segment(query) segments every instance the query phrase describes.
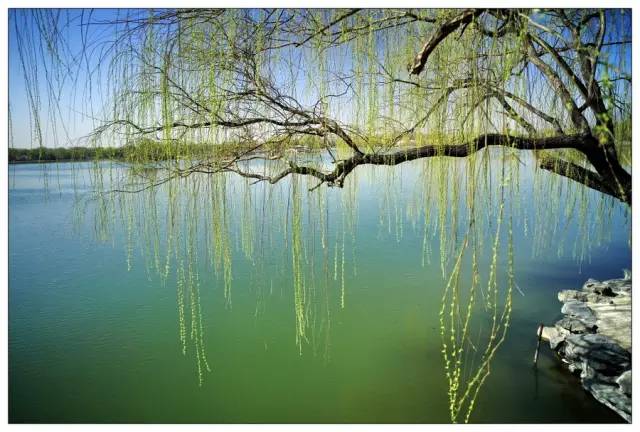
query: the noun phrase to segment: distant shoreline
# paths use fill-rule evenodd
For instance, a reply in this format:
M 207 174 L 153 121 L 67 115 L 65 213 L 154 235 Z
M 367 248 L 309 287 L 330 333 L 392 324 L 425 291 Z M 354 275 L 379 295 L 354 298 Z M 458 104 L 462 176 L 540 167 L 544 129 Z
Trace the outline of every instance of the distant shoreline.
M 44 164 L 59 163 L 82 162 L 87 162 L 94 161 L 94 159 L 66 159 L 62 160 L 37 160 L 19 161 L 13 160 L 15 161 L 8 161 L 8 165 L 36 164 Z M 109 159 L 104 159 L 107 160 Z

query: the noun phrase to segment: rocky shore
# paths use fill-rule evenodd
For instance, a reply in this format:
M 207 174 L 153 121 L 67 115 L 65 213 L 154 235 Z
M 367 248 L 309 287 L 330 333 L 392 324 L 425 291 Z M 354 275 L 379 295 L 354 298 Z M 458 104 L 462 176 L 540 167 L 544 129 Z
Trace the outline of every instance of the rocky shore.
M 543 327 L 542 339 L 548 341 L 550 346 L 571 371 L 580 374 L 582 386 L 599 401 L 614 410 L 627 421 L 631 423 L 631 319 L 631 274 L 625 271 L 624 278 L 604 281 L 588 280 L 580 290 L 564 290 L 558 293 L 558 298 L 563 304 L 561 312 L 565 316 L 551 327 Z

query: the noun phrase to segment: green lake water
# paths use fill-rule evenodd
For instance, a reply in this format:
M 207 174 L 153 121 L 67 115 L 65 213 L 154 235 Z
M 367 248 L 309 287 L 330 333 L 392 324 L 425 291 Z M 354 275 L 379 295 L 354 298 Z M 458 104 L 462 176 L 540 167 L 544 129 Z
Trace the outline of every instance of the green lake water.
M 117 223 L 108 237 L 98 240 L 90 201 L 85 219 L 78 222 L 73 200 L 89 191 L 82 179 L 88 176 L 90 164 L 30 165 L 9 166 L 9 418 L 10 422 L 302 423 L 449 423 L 447 392 L 438 317 L 444 283 L 437 256 L 422 265 L 423 238 L 403 209 L 414 198 L 416 165 L 407 164 L 395 169 L 400 192 L 395 195 L 397 216 L 380 221 L 382 195 L 375 176 L 359 176 L 354 240 L 347 234 L 346 268 L 344 286 L 334 280 L 334 252 L 331 248 L 327 267 L 320 266 L 305 282 L 317 286 L 319 303 L 308 342 L 296 345 L 291 243 L 278 239 L 283 227 L 271 219 L 259 232 L 276 232 L 267 243 L 256 246 L 265 258 L 256 264 L 242 254 L 241 240 L 232 240 L 232 305 L 224 299 L 224 279 L 214 273 L 202 253 L 198 265 L 203 348 L 212 371 L 203 371 L 200 385 L 197 359 L 191 342 L 182 353 L 175 278 L 164 281 L 145 262 L 145 247 L 129 246 L 127 228 Z M 515 275 L 518 291 L 514 292 L 511 328 L 492 362 L 491 371 L 477 399 L 471 422 L 618 422 L 623 419 L 594 400 L 544 346 L 536 370 L 531 366 L 538 322 L 553 323 L 560 316 L 559 290 L 580 288 L 587 278 L 605 279 L 622 276 L 622 268 L 631 268 L 629 237 L 630 223 L 618 203 L 609 217 L 601 222 L 608 230 L 607 238 L 580 260 L 571 253 L 572 238 L 585 235 L 573 221 L 564 221 L 545 253 L 532 254 L 532 240 L 518 222 L 514 225 Z M 533 215 L 532 176 L 523 174 L 521 182 L 522 213 Z M 340 214 L 333 206 L 327 212 L 330 240 L 339 239 L 342 234 L 330 227 Z M 329 203 L 340 201 L 347 190 L 331 190 L 326 197 Z M 202 230 L 193 233 L 200 249 L 211 243 Z M 560 257 L 554 239 L 562 236 L 568 240 Z M 240 194 L 229 193 L 231 206 L 242 207 Z M 156 233 L 163 243 L 167 234 L 162 224 Z M 550 174 L 536 173 L 535 181 L 545 181 Z M 266 190 L 257 184 L 254 199 Z M 307 228 L 316 222 L 304 219 Z

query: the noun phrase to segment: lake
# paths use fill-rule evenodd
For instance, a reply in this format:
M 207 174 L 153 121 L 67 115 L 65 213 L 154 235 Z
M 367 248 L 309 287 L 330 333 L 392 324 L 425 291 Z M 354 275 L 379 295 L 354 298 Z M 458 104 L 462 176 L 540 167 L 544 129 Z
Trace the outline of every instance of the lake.
M 420 223 L 423 164 L 418 161 L 391 168 L 361 167 L 343 190 L 321 188 L 307 193 L 307 183 L 286 181 L 278 185 L 251 184 L 231 174 L 222 185 L 185 179 L 153 196 L 129 193 L 124 202 L 101 213 L 99 201 L 88 199 L 94 175 L 91 163 L 48 165 L 9 165 L 9 418 L 10 422 L 297 423 L 449 423 L 450 418 L 439 316 L 446 279 L 441 270 L 455 262 L 455 239 L 444 249 L 435 235 L 423 235 L 448 225 L 449 213 L 434 225 Z M 470 422 L 617 422 L 623 420 L 595 400 L 544 346 L 536 369 L 532 365 L 538 323 L 551 324 L 560 317 L 559 289 L 579 289 L 588 278 L 604 279 L 622 276 L 623 268 L 631 269 L 630 218 L 621 203 L 599 203 L 596 192 L 584 192 L 590 201 L 574 211 L 561 207 L 545 221 L 538 213 L 546 192 L 539 184 L 559 182 L 561 190 L 574 191 L 568 181 L 532 168 L 532 160 L 522 159 L 517 192 L 506 207 L 513 206 L 513 274 L 517 289 L 512 294 L 511 322 L 503 344 L 497 350 L 470 417 Z M 491 237 L 479 247 L 480 268 L 490 267 Z M 507 272 L 503 253 L 496 268 L 501 281 Z M 457 239 L 459 228 L 452 222 L 444 238 Z M 484 319 L 479 306 L 470 335 Z M 496 230 L 496 221 L 486 220 L 486 231 Z M 588 216 L 596 212 L 606 215 L 592 221 Z M 183 212 L 172 216 L 171 207 Z

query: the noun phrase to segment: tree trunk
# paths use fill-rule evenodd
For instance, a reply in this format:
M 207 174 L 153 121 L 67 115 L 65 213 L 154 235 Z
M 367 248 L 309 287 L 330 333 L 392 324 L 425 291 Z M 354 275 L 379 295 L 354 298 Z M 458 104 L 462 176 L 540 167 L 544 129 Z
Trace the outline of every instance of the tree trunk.
M 632 193 L 632 181 L 631 174 L 624 169 L 620 163 L 613 143 L 602 143 L 592 136 L 588 138 L 583 151 L 595 169 L 602 178 L 603 183 L 610 189 L 612 193 L 620 197 L 620 199 L 630 205 L 632 200 L 631 191 Z

